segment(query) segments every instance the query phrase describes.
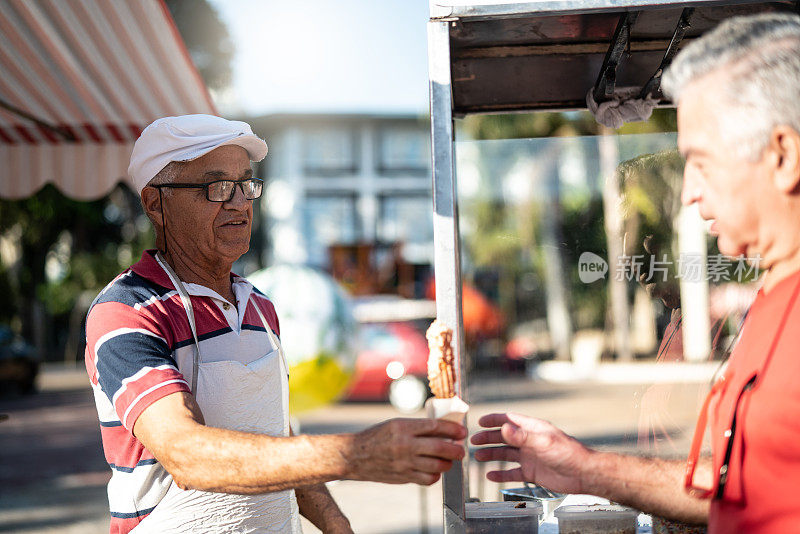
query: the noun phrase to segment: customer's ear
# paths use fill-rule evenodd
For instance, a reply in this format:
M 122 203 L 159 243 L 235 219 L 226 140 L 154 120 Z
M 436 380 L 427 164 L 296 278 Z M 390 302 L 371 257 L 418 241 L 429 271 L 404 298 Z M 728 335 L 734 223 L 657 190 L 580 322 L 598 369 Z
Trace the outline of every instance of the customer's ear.
M 765 157 L 769 157 L 774 168 L 773 181 L 776 188 L 784 194 L 791 194 L 800 193 L 800 133 L 788 126 L 782 125 L 774 128 L 767 147 Z

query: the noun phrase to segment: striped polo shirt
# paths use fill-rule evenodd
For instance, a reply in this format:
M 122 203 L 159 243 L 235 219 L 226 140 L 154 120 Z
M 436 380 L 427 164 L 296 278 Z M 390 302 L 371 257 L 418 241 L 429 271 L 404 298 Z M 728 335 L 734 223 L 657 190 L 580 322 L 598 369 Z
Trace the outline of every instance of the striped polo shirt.
M 140 261 L 119 275 L 105 287 L 92 304 L 87 317 L 85 361 L 99 416 L 104 453 L 112 471 L 108 492 L 111 516 L 110 533 L 127 533 L 142 521 L 163 498 L 173 478 L 131 432 L 137 419 L 150 404 L 169 394 L 190 391 L 194 340 L 181 299 L 169 278 L 154 258 L 155 250 L 144 251 Z M 238 310 L 211 289 L 195 284 L 185 284 L 193 306 L 198 337 L 204 361 L 236 360 L 247 363 L 265 355 L 271 345 L 258 313 L 252 306 L 257 305 L 275 334 L 279 335 L 278 320 L 272 303 L 245 279 L 231 273 L 232 288 L 240 305 Z

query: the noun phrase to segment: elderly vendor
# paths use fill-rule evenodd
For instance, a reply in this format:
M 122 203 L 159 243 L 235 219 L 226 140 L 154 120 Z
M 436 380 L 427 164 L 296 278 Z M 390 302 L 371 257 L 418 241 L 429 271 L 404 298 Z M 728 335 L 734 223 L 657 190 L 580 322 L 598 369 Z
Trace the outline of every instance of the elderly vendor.
M 288 416 L 288 366 L 280 343 L 278 318 L 271 302 L 245 279 L 230 272 L 233 263 L 249 249 L 254 200 L 261 195 L 263 183 L 252 175 L 251 162 L 264 159 L 268 146 L 245 123 L 204 115 L 160 118 L 145 129 L 134 146 L 128 171 L 155 230 L 158 250 L 145 250 L 140 261 L 113 279 L 96 299 L 88 313 L 86 363 L 98 408 L 104 451 L 113 474 L 108 486 L 112 533 L 225 532 L 300 532 L 299 513 L 325 532 L 351 532 L 349 524 L 323 484 L 334 479 L 370 480 L 379 482 L 431 484 L 463 454 L 463 447 L 451 442 L 466 437 L 463 426 L 444 421 L 406 419 L 388 421 L 357 434 L 292 436 Z

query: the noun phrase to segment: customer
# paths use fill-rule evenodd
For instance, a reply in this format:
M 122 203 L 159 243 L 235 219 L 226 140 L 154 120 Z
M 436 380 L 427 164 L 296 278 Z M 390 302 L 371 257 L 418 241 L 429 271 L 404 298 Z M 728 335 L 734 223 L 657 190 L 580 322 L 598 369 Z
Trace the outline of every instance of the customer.
M 499 444 L 477 452 L 477 459 L 518 462 L 521 467 L 487 474 L 492 481 L 532 481 L 561 492 L 594 494 L 662 516 L 695 523 L 707 522 L 711 533 L 800 533 L 800 500 L 796 497 L 800 474 L 800 328 L 800 197 L 800 16 L 769 14 L 731 19 L 684 49 L 664 76 L 664 89 L 678 105 L 678 146 L 686 161 L 682 199 L 685 205 L 697 204 L 701 215 L 712 222 L 711 232 L 718 236 L 719 250 L 729 256 L 761 257 L 760 266 L 766 270 L 764 284 L 748 314 L 741 337 L 720 380 L 715 383 L 699 419 L 688 466 L 680 462 L 641 458 L 593 451 L 546 422 L 516 414 L 493 414 L 480 419 L 480 425 L 492 429 L 473 436 L 473 444 Z M 697 458 L 708 413 L 711 419 L 712 458 Z

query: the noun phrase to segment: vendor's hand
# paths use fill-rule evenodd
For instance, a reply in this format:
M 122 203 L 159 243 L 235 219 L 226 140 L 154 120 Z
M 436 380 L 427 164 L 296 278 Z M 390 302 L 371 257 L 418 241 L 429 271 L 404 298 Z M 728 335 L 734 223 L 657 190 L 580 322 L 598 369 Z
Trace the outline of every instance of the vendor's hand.
M 450 469 L 454 460 L 461 460 L 464 455 L 464 447 L 451 441 L 464 439 L 467 433 L 464 426 L 449 421 L 429 419 L 394 419 L 372 427 L 356 435 L 353 449 L 349 455 L 351 474 L 348 478 L 398 484 L 410 482 L 425 485 L 433 484 L 440 478 L 440 474 Z
M 524 481 L 541 485 L 560 493 L 583 493 L 583 483 L 581 477 L 581 468 L 585 466 L 593 452 L 573 438 L 567 435 L 548 422 L 513 413 L 486 415 L 479 420 L 480 426 L 492 429 L 483 431 L 472 436 L 471 441 L 473 445 L 487 445 L 500 444 L 501 446 L 478 449 L 474 457 L 479 461 L 498 461 L 519 463 L 520 467 L 499 471 L 491 471 L 487 473 L 487 479 L 496 482 Z

